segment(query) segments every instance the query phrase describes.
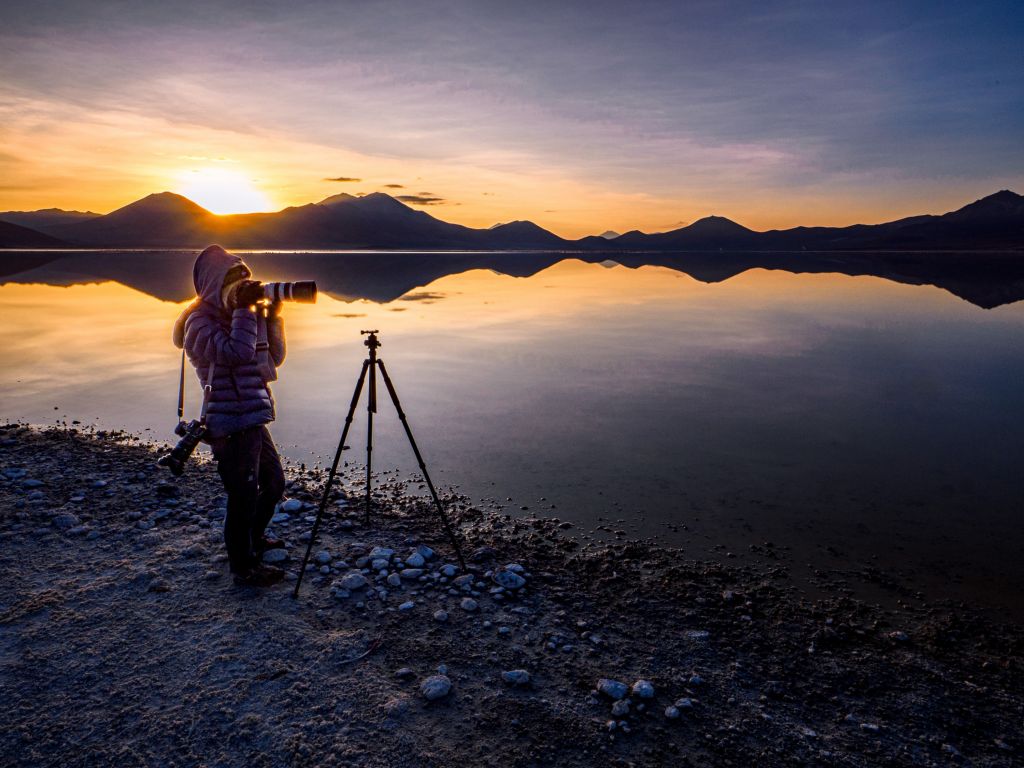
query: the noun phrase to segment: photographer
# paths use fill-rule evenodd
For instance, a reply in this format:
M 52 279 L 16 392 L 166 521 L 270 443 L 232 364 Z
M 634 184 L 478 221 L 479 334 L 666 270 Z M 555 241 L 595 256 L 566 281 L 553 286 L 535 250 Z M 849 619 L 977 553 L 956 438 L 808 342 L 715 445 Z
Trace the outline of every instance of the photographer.
M 285 359 L 285 340 L 279 300 L 264 306 L 262 285 L 251 279 L 251 269 L 237 256 L 214 244 L 203 250 L 194 262 L 193 277 L 197 298 L 176 321 L 173 338 L 176 346 L 183 347 L 202 384 L 211 386 L 206 423 L 207 435 L 228 499 L 223 535 L 235 584 L 265 587 L 282 580 L 283 570 L 260 564 L 262 553 L 268 549 L 284 547 L 281 541 L 266 537 L 265 530 L 284 491 L 284 475 L 281 461 L 267 426 L 275 417 L 275 406 L 269 383 L 277 379 L 276 369 Z M 212 363 L 213 381 L 207 382 Z

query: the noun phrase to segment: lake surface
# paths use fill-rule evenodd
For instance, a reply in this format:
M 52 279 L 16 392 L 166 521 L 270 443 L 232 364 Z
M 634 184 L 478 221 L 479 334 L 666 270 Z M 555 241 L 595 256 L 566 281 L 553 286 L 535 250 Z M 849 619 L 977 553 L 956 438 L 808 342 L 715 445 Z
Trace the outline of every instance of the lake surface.
M 1015 619 L 1024 616 L 1024 543 L 1021 470 L 1024 437 L 1024 301 L 984 309 L 933 285 L 908 285 L 875 277 L 753 269 L 708 284 L 666 265 L 628 266 L 561 255 L 501 256 L 503 267 L 477 268 L 482 256 L 419 254 L 362 255 L 359 270 L 337 273 L 324 266 L 353 255 L 246 254 L 260 278 L 316 279 L 329 287 L 317 304 L 286 307 L 289 353 L 274 389 L 279 419 L 271 428 L 284 454 L 303 462 L 330 461 L 365 352 L 359 329 L 380 328 L 385 360 L 435 481 L 506 506 L 508 513 L 554 515 L 587 528 L 600 524 L 681 546 L 694 557 L 754 557 L 748 547 L 770 541 L 785 551 L 793 568 L 884 569 L 934 597 L 977 600 Z M 44 260 L 1 254 L 0 314 L 2 417 L 41 423 L 70 420 L 141 432 L 158 440 L 172 440 L 179 356 L 170 343 L 170 327 L 187 300 L 193 253 L 120 253 L 72 253 Z M 383 388 L 375 430 L 375 468 L 413 471 L 416 464 Z M 363 461 L 365 410 L 359 409 L 346 458 Z M 198 411 L 200 390 L 190 368 L 187 409 Z

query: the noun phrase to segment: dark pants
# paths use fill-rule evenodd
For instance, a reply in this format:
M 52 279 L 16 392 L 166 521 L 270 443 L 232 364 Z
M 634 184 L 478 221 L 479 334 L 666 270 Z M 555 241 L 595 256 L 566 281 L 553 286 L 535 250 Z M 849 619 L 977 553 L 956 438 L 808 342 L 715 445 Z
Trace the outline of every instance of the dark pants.
M 253 544 L 261 538 L 274 512 L 275 506 L 284 493 L 285 481 L 281 461 L 267 426 L 256 426 L 209 441 L 227 494 L 227 510 L 224 527 L 224 535 L 231 571 L 243 572 L 257 563 L 258 559 L 253 552 Z

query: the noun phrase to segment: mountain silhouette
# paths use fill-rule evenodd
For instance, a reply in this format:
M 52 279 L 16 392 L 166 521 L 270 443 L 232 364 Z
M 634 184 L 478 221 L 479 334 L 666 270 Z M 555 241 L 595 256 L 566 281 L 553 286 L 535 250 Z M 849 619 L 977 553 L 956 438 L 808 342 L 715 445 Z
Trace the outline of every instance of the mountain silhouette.
M 0 248 L 52 248 L 67 247 L 68 244 L 56 238 L 33 229 L 8 222 L 0 220 Z
M 0 220 L 46 233 L 48 228 L 66 224 L 77 223 L 98 217 L 102 214 L 91 212 L 67 211 L 55 208 L 49 208 L 35 211 L 12 211 L 0 212 Z
M 15 213 L 21 223 L 36 218 L 35 229 L 67 243 L 87 247 L 199 248 L 217 241 L 228 248 L 468 250 L 566 250 L 707 252 L 932 250 L 947 251 L 1024 249 L 1024 197 L 1005 189 L 945 215 L 921 215 L 875 225 L 858 224 L 846 227 L 805 227 L 757 232 L 721 216 L 708 216 L 679 229 L 654 234 L 634 230 L 610 239 L 604 236 L 590 236 L 575 240 L 567 240 L 528 221 L 514 221 L 483 230 L 445 222 L 381 192 L 360 196 L 341 193 L 313 203 L 272 212 L 217 216 L 182 196 L 168 192 L 152 194 L 102 217 L 54 210 Z

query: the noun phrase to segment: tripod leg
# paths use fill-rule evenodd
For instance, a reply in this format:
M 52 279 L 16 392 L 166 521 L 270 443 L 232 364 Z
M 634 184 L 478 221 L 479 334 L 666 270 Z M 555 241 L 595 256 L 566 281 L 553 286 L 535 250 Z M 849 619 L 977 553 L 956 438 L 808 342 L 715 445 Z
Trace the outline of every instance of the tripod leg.
M 377 361 L 386 386 L 411 445 L 421 471 L 430 491 L 444 529 L 454 548 L 463 572 L 468 571 L 461 548 L 430 477 L 407 420 L 394 387 L 382 360 L 378 359 Z
M 292 597 L 297 598 L 308 561 L 329 496 L 343 450 L 370 363 L 369 360 L 365 360 L 362 367 L 347 414 L 338 447 L 325 485 L 320 500 L 318 510 L 309 541 L 298 575 Z
M 373 438 L 373 417 L 376 410 L 376 371 L 374 350 L 371 349 L 371 356 L 368 362 L 369 368 L 369 384 L 367 414 L 366 480 L 365 495 L 365 524 L 370 525 L 370 518 Z

